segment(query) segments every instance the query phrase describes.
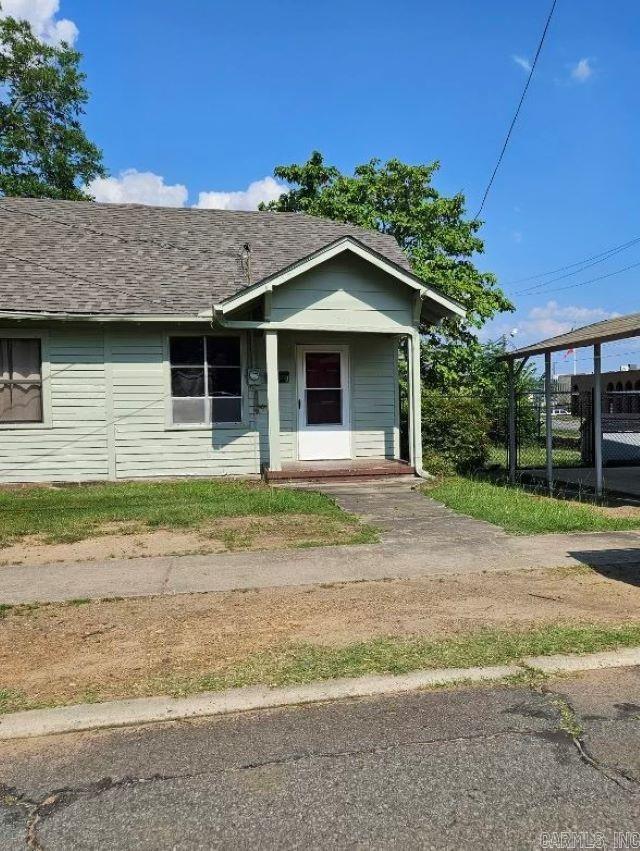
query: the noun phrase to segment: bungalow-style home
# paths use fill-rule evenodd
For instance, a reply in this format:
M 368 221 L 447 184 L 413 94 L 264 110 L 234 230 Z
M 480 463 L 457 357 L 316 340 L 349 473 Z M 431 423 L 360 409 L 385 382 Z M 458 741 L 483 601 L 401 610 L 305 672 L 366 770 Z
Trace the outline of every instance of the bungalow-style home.
M 410 391 L 410 468 L 421 473 L 419 323 L 436 323 L 443 317 L 465 315 L 462 307 L 415 277 L 393 237 L 304 214 L 160 208 L 61 201 L 0 198 L 0 482 L 109 480 L 157 477 L 267 474 L 276 477 L 323 462 L 343 461 L 345 466 L 399 459 L 398 343 L 408 339 Z

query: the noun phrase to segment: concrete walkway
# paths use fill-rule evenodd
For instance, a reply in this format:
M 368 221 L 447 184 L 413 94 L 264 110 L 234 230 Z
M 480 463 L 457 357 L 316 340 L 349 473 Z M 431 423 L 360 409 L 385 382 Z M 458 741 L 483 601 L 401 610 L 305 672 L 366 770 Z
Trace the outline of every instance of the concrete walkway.
M 602 567 L 638 564 L 640 578 L 640 532 L 573 534 L 533 536 L 510 536 L 492 525 L 457 514 L 415 490 L 415 480 L 405 478 L 381 482 L 313 485 L 333 496 L 341 506 L 382 529 L 382 542 L 376 545 L 323 547 L 310 549 L 153 558 L 116 559 L 35 566 L 9 566 L 0 568 L 0 603 L 62 601 L 77 598 L 129 597 L 199 592 L 216 592 L 240 589 L 475 573 L 586 564 Z

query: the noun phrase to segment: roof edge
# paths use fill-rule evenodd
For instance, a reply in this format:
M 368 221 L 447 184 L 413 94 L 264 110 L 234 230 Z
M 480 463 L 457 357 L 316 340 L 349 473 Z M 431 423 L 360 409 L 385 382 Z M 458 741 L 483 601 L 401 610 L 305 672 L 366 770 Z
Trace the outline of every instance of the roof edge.
M 536 356 L 550 352 L 561 351 L 570 348 L 578 348 L 640 336 L 640 313 L 632 313 L 580 327 L 569 332 L 545 339 L 539 342 L 500 355 L 497 360 L 510 360 L 518 358 Z M 632 321 L 628 327 L 618 327 L 626 321 Z

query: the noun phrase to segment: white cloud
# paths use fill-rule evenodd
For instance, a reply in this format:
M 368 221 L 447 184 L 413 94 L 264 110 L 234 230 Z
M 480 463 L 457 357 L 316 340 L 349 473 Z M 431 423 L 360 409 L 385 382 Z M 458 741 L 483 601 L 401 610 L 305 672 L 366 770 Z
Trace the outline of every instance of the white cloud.
M 529 60 L 524 57 L 520 55 L 515 54 L 510 58 L 525 71 L 528 73 L 531 71 L 531 64 Z
M 187 187 L 181 184 L 168 185 L 164 183 L 164 178 L 151 172 L 140 172 L 134 169 L 129 169 L 120 173 L 119 177 L 96 178 L 87 185 L 87 191 L 97 202 L 108 203 L 134 203 L 154 206 L 183 207 L 187 201 L 188 195 Z
M 593 68 L 588 58 L 581 58 L 575 65 L 571 66 L 570 74 L 572 79 L 579 83 L 585 83 L 593 74 Z
M 576 305 L 569 305 L 561 306 L 554 300 L 550 300 L 544 305 L 531 308 L 523 320 L 515 323 L 518 328 L 519 335 L 533 341 L 550 337 L 565 333 L 574 328 L 615 317 L 620 314 L 611 312 L 599 307 L 592 308 Z
M 591 308 L 579 305 L 560 305 L 554 300 L 550 300 L 545 304 L 536 306 L 523 313 L 519 312 L 508 317 L 501 317 L 488 324 L 480 331 L 479 338 L 484 341 L 496 340 L 505 335 L 511 338 L 509 347 L 519 347 L 558 335 L 579 327 L 621 315 L 598 307 Z
M 184 207 L 187 203 L 189 193 L 186 186 L 181 184 L 166 184 L 163 177 L 152 172 L 141 172 L 135 169 L 121 171 L 118 177 L 96 178 L 86 186 L 86 191 L 100 203 L 133 203 L 157 206 Z M 198 202 L 194 206 L 199 208 L 237 210 L 256 210 L 260 201 L 268 202 L 276 199 L 287 190 L 286 186 L 269 177 L 250 183 L 246 190 L 230 191 L 204 191 L 199 193 Z
M 56 17 L 59 10 L 59 0 L 0 0 L 1 9 L 0 16 L 8 16 L 27 21 L 31 24 L 34 32 L 37 37 L 48 44 L 57 45 L 64 41 L 70 45 L 74 44 L 78 34 L 78 29 L 74 22 L 70 20 Z
M 278 198 L 288 188 L 283 184 L 279 183 L 273 178 L 268 176 L 262 179 L 250 183 L 246 190 L 234 191 L 214 191 L 200 192 L 198 202 L 195 206 L 201 208 L 211 208 L 231 210 L 256 210 L 260 202 L 267 203 Z

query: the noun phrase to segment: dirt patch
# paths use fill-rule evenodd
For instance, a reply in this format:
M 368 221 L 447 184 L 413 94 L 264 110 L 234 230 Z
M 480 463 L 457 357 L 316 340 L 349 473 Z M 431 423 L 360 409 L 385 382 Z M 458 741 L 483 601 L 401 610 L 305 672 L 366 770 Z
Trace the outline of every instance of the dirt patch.
M 115 523 L 105 524 L 91 537 L 71 543 L 48 543 L 38 536 L 28 536 L 18 543 L 0 548 L 0 566 L 15 564 L 39 565 L 60 562 L 101 560 L 107 558 L 125 558 L 216 553 L 240 550 L 272 549 L 319 544 L 342 544 L 354 542 L 362 533 L 362 526 L 327 517 L 310 515 L 285 515 L 272 517 L 236 517 L 213 520 L 198 528 L 181 530 L 160 528 L 151 530 L 138 522 Z
M 622 504 L 624 505 L 606 506 L 601 506 L 597 509 L 606 516 L 622 518 L 640 518 L 640 506 Z
M 81 605 L 56 604 L 9 609 L 0 621 L 0 690 L 23 692 L 27 701 L 62 702 L 158 693 L 157 681 L 170 676 L 198 676 L 218 672 L 256 652 L 299 640 L 324 645 L 343 645 L 377 636 L 450 636 L 486 627 L 523 628 L 552 624 L 597 624 L 637 622 L 640 616 L 640 589 L 632 583 L 584 569 L 565 569 L 502 574 L 290 588 L 85 603 Z

